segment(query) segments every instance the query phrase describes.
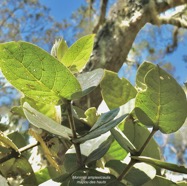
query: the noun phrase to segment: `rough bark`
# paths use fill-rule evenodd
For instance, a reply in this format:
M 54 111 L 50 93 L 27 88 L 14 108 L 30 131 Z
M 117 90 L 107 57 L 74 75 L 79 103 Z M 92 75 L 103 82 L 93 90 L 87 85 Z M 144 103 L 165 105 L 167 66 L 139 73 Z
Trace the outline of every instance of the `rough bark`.
M 106 22 L 103 27 L 99 30 L 96 36 L 95 42 L 92 55 L 89 62 L 84 71 L 90 71 L 97 68 L 103 68 L 117 72 L 118 72 L 121 67 L 125 61 L 135 39 L 138 33 L 146 23 L 150 23 L 159 24 L 157 19 L 157 15 L 173 7 L 187 3 L 187 0 L 169 0 L 171 1 L 163 0 L 162 2 L 154 0 L 119 0 L 112 10 L 111 9 L 110 18 Z M 98 107 L 101 101 L 101 96 L 99 87 L 89 96 L 90 100 L 89 101 L 91 106 Z M 85 98 L 78 104 L 85 107 Z

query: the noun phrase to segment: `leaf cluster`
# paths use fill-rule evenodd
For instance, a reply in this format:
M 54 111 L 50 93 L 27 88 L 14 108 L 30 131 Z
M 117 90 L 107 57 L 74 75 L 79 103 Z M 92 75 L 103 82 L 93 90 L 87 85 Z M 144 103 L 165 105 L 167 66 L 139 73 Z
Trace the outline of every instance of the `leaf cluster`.
M 168 180 L 160 170 L 164 169 L 186 174 L 187 168 L 163 161 L 159 147 L 152 136 L 158 131 L 167 134 L 175 132 L 180 129 L 185 121 L 187 114 L 187 103 L 186 96 L 183 89 L 172 76 L 159 67 L 149 62 L 145 62 L 139 67 L 136 77 L 136 84 L 134 87 L 126 78 L 119 78 L 117 73 L 102 69 L 97 69 L 91 72 L 81 73 L 90 57 L 92 51 L 94 40 L 94 35 L 87 35 L 75 42 L 72 46 L 68 47 L 64 40 L 59 40 L 52 48 L 51 55 L 37 46 L 30 43 L 20 41 L 16 42 L 9 42 L 0 44 L 0 67 L 2 72 L 5 77 L 16 89 L 22 93 L 22 97 L 20 101 L 20 106 L 13 110 L 28 120 L 30 124 L 29 134 L 35 138 L 38 143 L 28 147 L 25 143 L 20 145 L 19 141 L 25 141 L 19 133 L 12 135 L 6 135 L 1 130 L 0 137 L 0 145 L 1 151 L 0 158 L 0 172 L 3 177 L 7 178 L 21 176 L 21 185 L 32 185 L 46 184 L 57 182 L 63 185 L 87 185 L 91 184 L 100 185 L 130 185 L 137 186 L 141 185 L 145 186 L 150 185 L 181 185 L 184 183 L 174 183 Z M 74 105 L 74 101 L 89 95 L 98 86 L 100 85 L 102 97 L 108 108 L 108 112 L 98 113 L 96 108 L 91 107 L 86 110 L 79 108 Z M 46 167 L 37 172 L 33 170 L 31 165 L 28 160 L 28 155 L 26 151 L 37 145 L 41 147 L 45 156 L 49 163 Z

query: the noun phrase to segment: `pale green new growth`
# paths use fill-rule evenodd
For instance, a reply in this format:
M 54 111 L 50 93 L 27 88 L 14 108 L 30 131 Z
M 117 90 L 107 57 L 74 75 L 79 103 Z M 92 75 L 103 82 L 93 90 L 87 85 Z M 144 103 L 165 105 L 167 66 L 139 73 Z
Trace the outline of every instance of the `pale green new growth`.
M 93 35 L 88 35 L 81 38 L 74 43 L 67 51 L 63 56 L 60 61 L 74 73 L 80 72 L 85 66 L 88 61 L 89 58 L 93 49 L 94 37 L 95 35 L 91 34 Z

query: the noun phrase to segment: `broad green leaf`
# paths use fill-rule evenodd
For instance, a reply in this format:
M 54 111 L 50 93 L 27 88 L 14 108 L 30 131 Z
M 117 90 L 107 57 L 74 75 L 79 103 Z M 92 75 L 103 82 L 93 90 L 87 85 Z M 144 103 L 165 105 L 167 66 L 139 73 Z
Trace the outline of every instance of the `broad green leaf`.
M 81 120 L 85 122 L 91 127 L 94 125 L 99 117 L 98 115 L 95 107 L 90 107 L 90 108 L 86 110 L 84 114 L 86 117 L 87 118 L 80 118 Z
M 126 183 L 126 185 L 140 186 L 141 185 L 154 178 L 156 174 L 156 170 L 151 166 L 144 163 L 140 163 L 142 164 L 135 164 L 123 179 Z M 128 165 L 125 163 L 120 162 L 122 161 L 115 160 L 111 160 L 104 165 L 109 168 L 110 168 L 111 174 L 112 172 L 115 176 L 119 176 L 125 168 Z
M 113 136 L 117 142 L 118 142 L 120 146 L 126 150 L 126 151 L 131 153 L 132 154 L 138 151 L 137 150 L 136 148 L 130 141 L 123 132 L 116 127 L 114 129 L 113 127 L 110 131 Z
M 37 178 L 37 183 L 40 184 L 50 179 L 50 176 L 47 168 L 43 168 L 45 169 L 40 170 L 37 172 L 35 172 L 36 180 Z
M 127 79 L 123 78 L 119 78 L 117 73 L 115 73 L 111 71 L 105 71 L 105 74 L 103 79 L 101 83 L 101 90 L 102 96 L 106 103 L 109 108 L 112 109 L 116 108 L 128 102 L 128 101 L 136 96 L 136 90 L 130 83 Z
M 65 40 L 63 39 L 58 39 L 60 40 L 56 40 L 51 50 L 51 55 L 55 57 L 56 57 L 60 62 L 63 56 L 66 52 L 68 49 L 68 47 Z
M 30 106 L 43 114 L 48 117 L 52 119 L 58 123 L 61 123 L 61 111 L 60 106 L 58 106 L 51 104 L 45 104 L 40 102 L 36 102 L 36 101 L 32 99 L 27 97 L 23 97 L 22 99 L 21 97 L 21 105 L 25 104 L 23 103 L 25 102 L 29 103 Z M 23 111 L 23 106 L 22 109 Z
M 80 72 L 84 67 L 88 61 L 91 54 L 93 48 L 94 38 L 95 35 L 91 34 L 93 35 L 88 35 L 81 38 L 74 43 L 67 51 L 62 58 L 61 61 L 64 65 L 70 69 L 73 73 Z
M 80 74 L 77 76 L 77 80 L 78 80 L 81 86 L 82 91 L 75 93 L 72 97 L 73 99 L 77 99 L 82 97 L 88 94 L 94 90 L 99 84 L 101 82 L 104 75 L 104 70 L 102 69 L 96 69 L 90 72 L 87 72 Z
M 105 159 L 107 159 L 107 161 L 113 159 L 118 160 L 122 160 L 127 156 L 128 152 L 123 148 L 122 148 L 116 140 L 114 140 L 111 145 L 108 151 L 105 155 Z
M 9 139 L 11 139 L 18 148 L 19 148 L 23 147 L 27 145 L 26 139 L 24 138 L 22 134 L 17 131 L 14 132 L 9 134 L 8 135 Z
M 71 173 L 77 170 L 78 169 L 77 164 L 77 158 L 76 153 L 66 153 L 64 159 L 64 163 L 63 163 L 65 170 L 67 173 Z M 85 160 L 86 157 L 83 155 L 82 156 L 82 160 Z
M 112 128 L 119 124 L 128 114 L 123 115 L 118 117 L 116 117 L 119 111 L 119 109 L 115 109 L 103 114 L 102 113 L 100 117 L 88 133 L 81 137 L 76 139 L 73 139 L 73 142 L 78 143 L 82 143 L 87 140 L 95 138 L 107 132 Z
M 64 99 L 71 99 L 71 95 L 81 90 L 80 84 L 70 71 L 61 63 L 56 59 L 45 51 L 38 47 L 32 44 L 25 42 L 20 41 L 18 42 L 11 42 L 0 44 L 0 67 L 3 73 L 6 78 L 12 85 L 23 93 L 28 97 L 33 99 L 37 101 L 49 104 L 59 104 Z
M 18 148 L 11 139 L 7 137 L 4 133 L 0 131 L 0 146 L 8 148 L 11 148 L 18 152 L 19 152 L 19 149 Z
M 165 178 L 160 176 L 156 176 L 153 180 L 151 180 L 148 182 L 142 185 L 143 186 L 177 186 L 177 184 Z
M 94 151 L 90 153 L 88 157 L 86 158 L 85 163 L 86 164 L 87 164 L 94 161 L 98 160 L 104 156 L 104 155 L 108 150 L 109 149 L 112 142 L 113 141 L 111 137 L 107 138 L 107 140 L 100 144 Z
M 136 123 L 133 117 L 133 115 L 129 115 L 119 126 L 119 127 L 131 142 L 135 146 L 137 150 L 141 150 L 140 149 L 145 142 L 148 137 L 150 134 L 149 130 L 143 125 Z M 160 148 L 154 139 L 155 138 L 152 138 L 147 145 L 142 153 L 142 155 L 147 156 L 158 159 L 161 159 L 161 155 Z
M 142 156 L 132 156 L 130 157 L 141 162 L 144 162 L 154 166 L 158 166 L 158 167 L 173 171 L 181 173 L 183 173 L 187 174 L 187 169 L 186 167 L 171 163 L 163 162 L 163 161 L 148 157 Z
M 145 78 L 146 74 L 152 69 L 156 66 L 152 63 L 148 62 L 143 62 L 145 63 L 142 63 L 138 69 L 136 77 L 136 87 L 138 91 L 140 91 L 146 89 Z
M 135 106 L 136 106 L 135 112 L 137 117 L 141 123 L 148 126 L 152 126 L 157 129 L 164 133 L 171 133 L 177 131 L 183 124 L 186 118 L 187 114 L 187 102 L 185 93 L 181 87 L 172 76 L 167 73 L 158 66 L 156 66 L 147 73 L 145 77 L 145 81 L 146 89 L 142 90 L 137 94 Z
M 39 112 L 33 108 L 26 102 L 23 105 L 23 110 L 25 115 L 29 122 L 35 126 L 35 127 L 43 129 L 51 133 L 62 137 L 66 139 L 70 139 L 70 136 L 72 136 L 72 133 L 70 129 L 57 123 L 51 119 Z
M 16 178 L 16 176 L 21 176 L 24 180 L 24 185 L 29 184 L 27 185 L 32 184 L 33 186 L 37 185 L 36 182 L 36 180 L 31 166 L 27 159 L 23 157 L 16 158 L 18 159 L 13 158 L 1 164 L 0 163 L 0 168 L 1 174 L 5 177 L 11 177 Z

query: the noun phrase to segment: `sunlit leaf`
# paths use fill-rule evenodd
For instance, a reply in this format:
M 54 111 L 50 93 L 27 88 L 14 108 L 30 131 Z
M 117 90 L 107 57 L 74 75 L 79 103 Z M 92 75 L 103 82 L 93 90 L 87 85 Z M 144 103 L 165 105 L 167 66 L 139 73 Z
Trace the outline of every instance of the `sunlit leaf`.
M 4 133 L 0 131 L 0 146 L 8 148 L 11 148 L 18 152 L 19 152 L 18 148 L 10 138 L 9 138 L 5 135 L 4 134 Z
M 95 107 L 91 107 L 87 110 L 86 110 L 84 114 L 85 114 L 86 118 L 80 118 L 81 120 L 85 122 L 91 127 L 94 125 L 99 117 L 97 114 L 96 108 Z
M 145 63 L 142 63 L 138 69 L 136 77 L 136 87 L 138 91 L 144 90 L 146 88 L 145 79 L 146 74 L 150 72 L 149 71 L 155 67 L 156 66 L 152 63 L 148 62 L 143 62 Z
M 30 106 L 43 114 L 48 117 L 52 119 L 58 123 L 61 123 L 61 111 L 60 106 L 57 106 L 53 104 L 46 104 L 39 102 L 27 97 L 23 97 L 22 99 L 21 97 L 21 105 L 25 104 L 23 103 L 25 102 L 29 103 Z M 23 107 L 22 108 L 23 110 Z
M 68 49 L 68 47 L 65 40 L 62 38 L 63 39 L 56 40 L 51 50 L 51 55 L 55 57 L 56 57 L 60 62 L 63 56 L 66 52 Z
M 70 129 L 57 123 L 51 119 L 39 112 L 33 108 L 26 102 L 23 104 L 23 108 L 25 116 L 26 116 L 30 123 L 34 125 L 35 127 L 43 129 L 49 132 L 57 135 L 67 139 L 70 139 L 70 136 L 72 136 L 72 133 Z
M 64 55 L 61 60 L 61 62 L 73 72 L 79 72 L 83 69 L 87 62 L 91 54 L 93 48 L 94 38 L 95 35 L 91 34 L 93 35 L 88 35 L 81 38 L 74 43 L 67 51 Z
M 101 83 L 101 90 L 102 96 L 106 103 L 109 108 L 112 109 L 116 108 L 128 102 L 128 101 L 136 96 L 136 90 L 127 79 L 123 78 L 119 78 L 117 73 L 115 73 L 111 71 L 105 71 L 105 74 L 103 79 Z
M 183 173 L 187 174 L 187 169 L 186 167 L 171 163 L 163 162 L 163 161 L 148 157 L 142 156 L 133 156 L 130 158 L 132 158 L 141 162 L 144 162 L 154 166 L 160 166 L 158 167 L 173 171 L 181 173 Z
M 140 186 L 141 185 L 154 178 L 156 174 L 156 170 L 151 166 L 144 163 L 140 163 L 142 164 L 135 164 L 123 179 L 125 182 L 126 180 L 126 185 Z M 113 160 L 109 160 L 111 161 L 107 162 L 105 166 L 111 169 L 112 173 L 118 176 L 120 175 L 127 165 L 126 163 L 122 163 L 121 161 Z
M 52 56 L 45 51 L 38 47 L 32 44 L 25 42 L 20 41 L 18 42 L 11 42 L 0 44 L 0 66 L 3 73 L 7 80 L 16 88 L 22 92 L 27 96 L 37 101 L 46 103 L 59 104 L 63 98 L 67 99 L 71 99 L 72 94 L 81 90 L 79 83 L 77 80 L 65 66 Z
M 146 88 L 138 93 L 136 97 L 136 101 L 135 105 L 136 107 L 135 111 L 137 116 L 141 123 L 148 126 L 152 126 L 157 129 L 164 133 L 171 133 L 177 131 L 183 124 L 186 118 L 187 114 L 187 103 L 186 96 L 183 90 L 173 77 L 163 70 L 158 66 L 155 66 L 146 74 L 145 78 L 145 82 Z
M 81 86 L 82 91 L 78 92 L 74 94 L 73 94 L 72 98 L 75 99 L 81 98 L 82 97 L 88 94 L 94 90 L 100 83 L 101 82 L 104 75 L 104 70 L 102 69 L 96 69 L 90 72 L 87 72 L 80 74 L 77 76 L 77 80 L 78 80 Z
M 110 131 L 113 136 L 117 142 L 118 142 L 120 146 L 126 150 L 127 152 L 134 153 L 137 151 L 136 147 L 133 145 L 123 132 L 116 127 L 114 129 L 113 127 Z
M 119 127 L 122 131 L 136 148 L 136 149 L 140 150 L 140 149 L 145 142 L 149 135 L 150 135 L 150 131 L 143 125 L 139 124 L 135 122 L 132 115 L 129 115 L 119 126 Z M 158 159 L 161 159 L 161 154 L 159 145 L 158 145 L 154 139 L 155 138 L 152 138 L 147 145 L 142 153 L 142 155 L 147 156 Z
M 148 182 L 142 185 L 143 186 L 175 186 L 179 185 L 165 178 L 160 176 L 156 176 L 153 180 L 151 180 Z

